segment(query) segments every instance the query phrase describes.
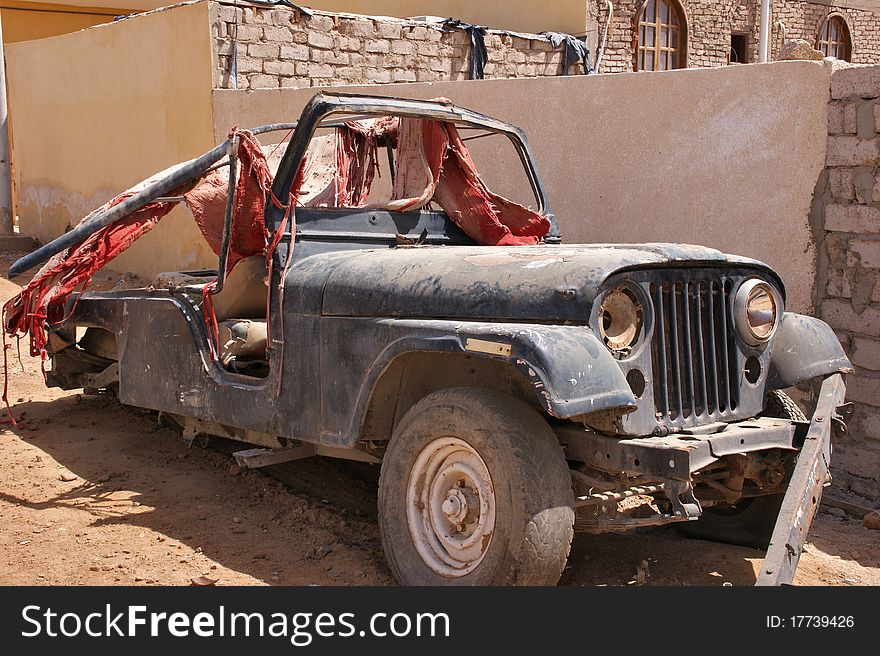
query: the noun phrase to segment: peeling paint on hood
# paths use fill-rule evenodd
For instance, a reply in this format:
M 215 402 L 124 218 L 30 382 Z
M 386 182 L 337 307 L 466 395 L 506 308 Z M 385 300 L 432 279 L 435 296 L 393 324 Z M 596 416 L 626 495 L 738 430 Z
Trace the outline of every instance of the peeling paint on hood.
M 518 247 L 485 247 L 435 246 L 348 251 L 316 256 L 332 260 L 324 290 L 322 313 L 331 316 L 370 316 L 467 318 L 586 322 L 601 284 L 610 276 L 627 268 L 679 266 L 734 267 L 754 268 L 775 278 L 766 265 L 751 259 L 727 255 L 710 248 L 680 244 L 598 244 Z

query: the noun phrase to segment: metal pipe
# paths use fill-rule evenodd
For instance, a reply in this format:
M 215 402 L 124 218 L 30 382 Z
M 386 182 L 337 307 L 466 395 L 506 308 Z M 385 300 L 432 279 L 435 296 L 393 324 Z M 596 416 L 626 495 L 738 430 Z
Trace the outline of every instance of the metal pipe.
M 777 57 L 785 44 L 787 35 L 787 31 L 784 22 L 780 20 L 775 23 L 775 25 L 778 29 L 777 28 L 777 33 L 779 37 L 779 47 L 777 50 Z
M 229 156 L 229 172 L 223 232 L 219 257 L 217 282 L 211 293 L 216 294 L 222 290 L 225 282 L 229 248 L 234 216 L 234 204 L 236 193 L 238 153 L 240 139 L 237 134 L 232 140 L 228 150 Z
M 14 231 L 13 224 L 13 209 L 8 137 L 8 120 L 6 85 L 2 21 L 0 21 L 0 235 L 12 235 Z
M 770 0 L 761 0 L 760 26 L 759 41 L 759 63 L 765 63 L 769 61 L 770 37 Z
M 166 195 L 200 176 L 205 170 L 224 155 L 229 144 L 229 140 L 201 156 L 186 163 L 170 174 L 154 182 L 136 194 L 116 205 L 96 213 L 73 229 L 18 260 L 10 267 L 8 275 L 10 279 L 39 264 L 43 264 L 53 256 L 80 243 L 99 230 L 126 216 L 142 209 L 157 198 Z
M 216 147 L 200 156 L 183 164 L 173 172 L 151 184 L 133 196 L 110 208 L 96 210 L 75 228 L 16 261 L 9 269 L 8 277 L 12 279 L 32 267 L 43 264 L 53 256 L 71 247 L 79 244 L 93 234 L 123 217 L 133 213 L 182 186 L 196 179 L 205 173 L 226 154 L 232 140 L 228 139 Z M 294 129 L 297 123 L 267 124 L 251 130 L 254 135 L 275 131 Z
M 603 32 L 603 38 L 598 50 L 595 65 L 595 70 L 597 74 L 601 72 L 601 66 L 610 26 L 613 21 L 613 14 L 614 8 L 611 0 L 606 0 L 606 5 L 608 9 L 608 13 Z

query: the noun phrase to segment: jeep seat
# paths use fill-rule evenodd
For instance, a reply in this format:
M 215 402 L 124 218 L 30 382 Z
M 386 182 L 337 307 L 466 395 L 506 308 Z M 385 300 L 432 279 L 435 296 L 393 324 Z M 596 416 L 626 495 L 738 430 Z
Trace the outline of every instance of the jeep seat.
M 221 290 L 212 297 L 216 320 L 221 321 L 234 318 L 265 319 L 268 299 L 268 267 L 265 259 L 260 254 L 241 260 L 228 275 Z M 179 289 L 185 287 L 201 287 L 216 278 L 216 273 L 206 271 L 195 274 L 182 272 L 163 272 L 156 275 L 151 284 L 155 289 Z
M 218 323 L 220 359 L 223 366 L 228 368 L 230 364 L 237 360 L 255 360 L 264 361 L 266 357 L 267 335 L 267 325 L 265 321 L 257 321 L 246 319 L 232 319 L 224 321 Z
M 268 267 L 265 258 L 261 255 L 254 255 L 240 261 L 228 275 L 221 290 L 212 298 L 216 318 L 218 322 L 230 319 L 265 319 L 268 299 Z
M 224 367 L 234 369 L 237 363 L 252 361 L 266 361 L 267 327 L 266 319 L 268 270 L 266 261 L 260 254 L 246 258 L 238 263 L 228 275 L 222 289 L 213 298 L 214 311 L 218 324 L 219 338 L 218 342 L 220 361 Z

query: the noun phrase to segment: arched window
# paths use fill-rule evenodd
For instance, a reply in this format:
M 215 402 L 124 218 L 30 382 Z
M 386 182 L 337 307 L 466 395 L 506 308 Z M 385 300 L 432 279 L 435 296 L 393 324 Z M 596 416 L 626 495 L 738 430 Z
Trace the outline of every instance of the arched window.
M 682 68 L 686 66 L 685 57 L 686 26 L 683 12 L 675 0 L 648 0 L 643 7 L 638 24 L 638 44 L 636 62 L 636 70 L 652 71 Z
M 827 57 L 834 57 L 841 60 L 850 60 L 851 56 L 851 39 L 848 26 L 842 16 L 838 14 L 833 14 L 828 16 L 821 28 L 818 39 L 818 49 Z

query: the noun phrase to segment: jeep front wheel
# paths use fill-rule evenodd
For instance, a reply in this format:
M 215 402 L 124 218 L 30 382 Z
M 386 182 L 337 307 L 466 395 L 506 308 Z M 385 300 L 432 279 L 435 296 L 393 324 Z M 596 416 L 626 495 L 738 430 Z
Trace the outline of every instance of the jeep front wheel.
M 455 388 L 433 393 L 416 404 L 398 424 L 383 460 L 379 489 L 379 523 L 383 546 L 390 566 L 398 582 L 405 585 L 554 585 L 563 571 L 572 539 L 574 517 L 570 473 L 560 445 L 547 422 L 528 404 L 493 391 L 473 388 Z

